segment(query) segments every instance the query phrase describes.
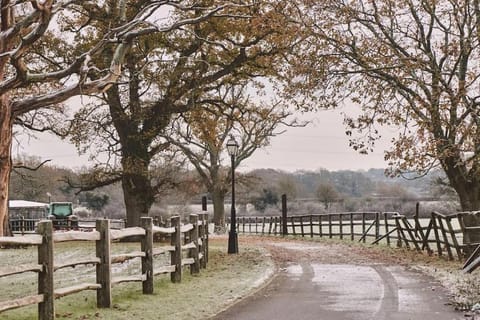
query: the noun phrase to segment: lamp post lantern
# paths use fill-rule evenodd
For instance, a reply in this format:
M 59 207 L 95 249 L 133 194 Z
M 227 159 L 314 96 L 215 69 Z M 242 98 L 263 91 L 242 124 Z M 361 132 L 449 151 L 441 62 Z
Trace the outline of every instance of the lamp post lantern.
M 228 254 L 238 253 L 238 238 L 236 228 L 236 222 L 235 199 L 235 157 L 237 154 L 239 146 L 235 139 L 231 136 L 226 145 L 229 154 L 231 158 L 231 175 L 232 191 L 230 227 L 228 245 Z

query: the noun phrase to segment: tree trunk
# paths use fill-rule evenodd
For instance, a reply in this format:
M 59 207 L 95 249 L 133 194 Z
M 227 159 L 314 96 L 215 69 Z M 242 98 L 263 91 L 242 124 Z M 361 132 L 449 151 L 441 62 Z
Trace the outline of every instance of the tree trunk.
M 8 197 L 9 191 L 10 173 L 12 168 L 11 151 L 12 142 L 13 124 L 11 106 L 7 96 L 2 96 L 0 99 L 0 236 L 11 235 L 8 223 Z
M 215 233 L 225 233 L 226 230 L 225 225 L 225 205 L 224 207 L 225 196 L 226 192 L 222 190 L 214 190 L 210 191 L 212 198 L 214 212 L 213 219 L 214 224 L 215 228 Z
M 131 118 L 132 116 L 125 112 L 126 107 L 122 106 L 122 100 L 118 86 L 112 86 L 107 92 L 107 100 L 114 125 L 120 139 L 122 154 L 122 186 L 126 211 L 126 227 L 140 226 L 140 217 L 147 216 L 154 201 L 155 192 L 150 180 L 149 167 L 151 160 L 148 150 L 151 140 L 148 140 L 144 133 L 139 132 L 139 122 Z M 131 106 L 138 102 L 138 100 L 134 101 L 130 100 Z
M 480 226 L 480 213 L 476 210 L 479 210 L 480 208 L 479 190 L 480 186 L 476 185 L 469 188 L 458 188 L 457 193 L 459 197 L 462 211 L 470 212 L 463 215 L 463 220 L 466 227 L 476 227 Z M 463 236 L 463 243 L 466 244 L 480 243 L 480 230 L 466 230 Z M 469 255 L 472 253 L 475 248 L 473 247 L 466 247 L 466 254 Z
M 476 227 L 480 226 L 480 213 L 475 211 L 480 210 L 480 180 L 462 172 L 462 168 L 455 165 L 457 163 L 451 160 L 450 166 L 444 168 L 451 185 L 455 190 L 459 198 L 462 211 L 472 212 L 464 215 L 463 220 L 466 227 Z M 480 243 L 480 230 L 467 230 L 463 235 L 463 240 L 464 244 Z M 471 254 L 475 247 L 467 247 L 465 251 L 467 255 Z
M 126 208 L 126 227 L 140 226 L 140 218 L 148 215 L 150 209 L 154 201 L 154 192 L 151 183 L 148 171 L 148 164 L 146 161 L 130 156 L 125 156 L 124 154 L 122 161 L 123 170 L 122 187 L 124 196 L 124 200 Z

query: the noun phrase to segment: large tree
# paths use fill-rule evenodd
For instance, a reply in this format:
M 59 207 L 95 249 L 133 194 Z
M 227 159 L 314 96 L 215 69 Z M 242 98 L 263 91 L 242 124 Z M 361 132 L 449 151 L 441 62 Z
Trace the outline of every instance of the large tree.
M 127 226 L 138 225 L 141 216 L 147 215 L 156 195 L 159 184 L 152 182 L 152 166 L 169 147 L 160 137 L 173 116 L 194 109 L 203 96 L 208 95 L 224 84 L 262 76 L 268 77 L 276 74 L 281 54 L 295 45 L 293 27 L 288 21 L 292 9 L 288 1 L 258 1 L 251 4 L 231 6 L 220 16 L 164 34 L 148 37 L 137 42 L 137 46 L 127 53 L 125 70 L 119 83 L 111 87 L 101 97 L 77 113 L 73 139 L 80 148 L 89 147 L 97 141 L 99 148 L 92 150 L 94 154 L 103 151 L 109 154 L 108 160 L 119 159 L 119 163 L 104 161 L 96 168 L 95 173 L 102 173 L 85 188 L 118 181 L 122 182 L 127 213 Z M 188 12 L 173 10 L 171 15 L 179 19 L 196 19 L 205 9 L 199 5 L 220 6 L 225 1 L 198 1 L 196 10 Z
M 328 0 L 319 2 L 305 0 L 305 22 L 310 30 L 310 37 L 304 46 L 304 58 L 296 70 L 297 88 L 308 92 L 315 91 L 314 102 L 317 106 L 330 107 L 346 102 L 361 105 L 360 117 L 345 119 L 349 128 L 346 133 L 352 136 L 351 145 L 362 152 L 368 152 L 378 135 L 377 127 L 381 125 L 391 125 L 399 128 L 398 137 L 392 141 L 392 148 L 385 155 L 393 175 L 413 170 L 422 175 L 438 165 L 444 170 L 451 186 L 456 190 L 463 210 L 480 210 L 480 71 L 479 59 L 480 13 L 479 0 L 463 0 L 459 1 L 443 0 L 436 1 L 426 0 L 356 0 L 352 1 Z M 468 214 L 465 222 L 470 225 L 479 225 L 480 217 Z M 480 242 L 480 233 L 466 235 L 467 241 Z M 367 139 L 357 139 L 357 133 L 365 135 Z
M 247 85 L 226 85 L 213 94 L 202 98 L 197 101 L 197 107 L 189 112 L 179 116 L 172 124 L 171 129 L 165 131 L 164 138 L 183 153 L 197 172 L 201 181 L 208 191 L 212 199 L 214 211 L 213 221 L 217 230 L 224 231 L 225 223 L 225 215 L 224 202 L 231 185 L 230 163 L 226 148 L 227 139 L 234 136 L 239 146 L 238 151 L 235 156 L 233 165 L 236 169 L 243 161 L 251 156 L 256 150 L 269 144 L 270 138 L 283 132 L 281 127 L 301 125 L 294 119 L 286 106 L 275 102 L 255 102 L 246 93 Z
M 117 79 L 125 52 L 131 44 L 132 40 L 143 27 L 152 28 L 142 23 L 146 13 L 140 12 L 129 21 L 123 20 L 121 16 L 125 3 L 121 2 L 117 4 L 109 2 L 105 6 L 118 9 L 118 23 L 110 27 L 93 47 L 86 48 L 79 56 L 70 56 L 65 60 L 55 56 L 50 49 L 53 45 L 64 50 L 69 50 L 68 36 L 74 36 L 66 32 L 59 36 L 54 35 L 54 21 L 61 16 L 75 15 L 79 12 L 83 12 L 96 5 L 96 1 L 56 1 L 52 0 L 34 1 L 17 1 L 1 0 L 0 5 L 0 202 L 0 235 L 7 234 L 9 179 L 12 166 L 11 153 L 13 126 L 16 118 L 28 112 L 62 102 L 75 95 L 104 91 Z M 111 54 L 104 57 L 109 61 L 107 69 L 97 71 L 91 63 L 91 58 L 102 53 L 105 47 L 111 47 Z M 88 76 L 93 72 L 97 74 L 96 80 L 91 81 Z
M 174 30 L 188 24 L 198 23 L 218 11 L 221 7 L 210 10 L 202 10 L 202 14 L 192 18 L 164 19 L 169 7 L 184 11 L 196 11 L 196 6 L 188 1 L 161 1 L 145 0 L 139 1 L 117 0 L 98 1 L 78 0 L 44 0 L 24 1 L 2 0 L 0 4 L 0 187 L 0 236 L 6 232 L 8 213 L 8 182 L 12 165 L 11 150 L 13 127 L 15 121 L 30 112 L 56 105 L 60 108 L 59 104 L 71 97 L 108 91 L 119 78 L 126 53 L 130 50 L 136 38 L 149 34 Z M 79 39 L 88 37 L 92 40 L 84 46 L 78 46 Z M 102 28 L 98 28 L 98 20 L 108 21 Z

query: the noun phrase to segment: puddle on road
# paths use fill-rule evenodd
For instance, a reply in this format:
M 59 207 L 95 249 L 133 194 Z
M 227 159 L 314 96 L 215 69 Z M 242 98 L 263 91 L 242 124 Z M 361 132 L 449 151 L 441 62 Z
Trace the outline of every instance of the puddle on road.
M 323 294 L 325 309 L 333 311 L 360 312 L 359 319 L 367 319 L 379 309 L 384 292 L 384 288 L 380 277 L 376 271 L 370 267 L 366 266 L 348 265 L 318 264 L 311 264 L 314 272 L 313 282 L 318 285 Z
M 303 270 L 301 266 L 299 265 L 291 265 L 286 268 L 286 271 L 289 276 L 293 276 L 298 277 L 302 275 L 303 274 Z

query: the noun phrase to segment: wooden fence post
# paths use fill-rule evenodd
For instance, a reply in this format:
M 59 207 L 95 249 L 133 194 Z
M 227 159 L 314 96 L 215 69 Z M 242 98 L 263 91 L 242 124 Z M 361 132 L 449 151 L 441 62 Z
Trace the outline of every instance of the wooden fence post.
M 38 226 L 38 232 L 43 238 L 42 244 L 38 246 L 38 263 L 43 266 L 42 271 L 38 275 L 38 294 L 43 294 L 43 302 L 38 303 L 38 312 L 39 320 L 52 320 L 55 318 L 54 299 L 54 285 L 53 276 L 54 270 L 53 247 L 53 226 L 52 221 L 41 221 Z
M 332 215 L 330 214 L 328 214 L 328 228 L 329 238 L 332 238 Z
M 310 236 L 312 239 L 314 235 L 313 222 L 313 215 L 310 215 L 309 220 L 310 218 Z
M 449 260 L 453 260 L 453 256 L 450 245 L 445 228 L 442 221 L 443 217 L 442 216 L 438 216 L 438 225 L 440 228 L 440 230 L 444 240 L 444 244 L 448 255 Z
M 304 229 L 304 225 L 303 218 L 305 217 L 301 216 L 300 215 L 300 219 L 301 235 L 303 237 L 305 237 Z
M 206 214 L 202 213 L 203 214 L 199 214 L 199 219 L 201 223 L 201 225 L 199 228 L 199 236 L 201 240 L 201 245 L 199 248 L 200 252 L 202 253 L 203 257 L 200 262 L 200 267 L 202 268 L 206 268 L 207 262 L 207 249 L 206 251 L 207 245 L 206 234 L 209 230 L 205 228 L 209 225 L 206 224 L 208 220 L 206 218 Z
M 363 243 L 366 243 L 366 214 L 365 212 L 362 212 L 362 229 Z
M 96 273 L 97 283 L 101 285 L 101 288 L 97 289 L 97 307 L 102 308 L 110 308 L 112 303 L 111 286 L 111 256 L 110 225 L 110 220 L 106 219 L 98 219 L 96 222 L 96 231 L 98 231 L 101 239 L 96 241 L 96 256 L 100 259 L 100 263 L 96 267 Z
M 350 213 L 350 237 L 351 241 L 354 241 L 354 237 L 355 233 L 354 226 L 355 226 L 353 213 Z
M 415 228 L 415 236 L 418 236 L 419 231 L 421 230 L 421 226 L 419 220 L 420 203 L 418 201 L 416 204 L 414 216 Z
M 282 197 L 282 235 L 284 236 L 288 235 L 287 220 L 287 198 L 286 194 L 283 194 Z
M 410 246 L 409 241 L 404 231 L 404 227 L 402 227 L 401 223 L 403 220 L 402 221 L 402 216 L 398 215 L 400 216 L 396 216 L 395 219 L 397 229 L 399 237 L 399 241 L 400 240 L 404 243 L 406 248 L 410 250 Z M 405 227 L 408 228 L 408 226 Z
M 23 236 L 25 233 L 25 219 L 23 215 L 22 214 L 20 222 L 21 224 L 21 235 Z
M 292 232 L 293 235 L 296 236 L 296 226 L 295 217 L 293 216 L 291 216 L 290 219 L 291 220 Z M 285 222 L 288 223 L 288 222 L 289 221 Z
M 207 211 L 207 196 L 202 196 L 202 211 Z
M 274 217 L 274 235 L 277 235 L 278 231 L 277 232 L 278 219 L 279 221 L 280 217 Z
M 338 221 L 339 229 L 340 239 L 343 239 L 343 216 L 340 212 L 340 214 L 338 214 Z
M 143 294 L 153 294 L 154 288 L 153 282 L 154 278 L 153 273 L 153 219 L 150 217 L 141 217 L 141 226 L 145 231 L 145 235 L 142 239 L 141 244 L 141 249 L 146 255 L 141 259 L 142 269 L 142 275 L 145 275 L 146 277 L 144 281 L 142 281 L 142 290 Z
M 202 232 L 201 234 L 202 246 L 201 246 L 203 257 L 201 264 L 202 268 L 206 268 L 206 267 L 208 260 L 208 242 L 209 226 L 207 204 L 207 196 L 203 196 L 202 199 L 202 211 L 204 211 L 204 213 L 200 214 L 201 219 L 202 223 Z
M 432 228 L 434 232 L 435 240 L 437 248 L 437 252 L 439 256 L 442 256 L 443 254 L 442 247 L 440 242 L 441 242 L 439 235 L 437 224 L 436 219 L 437 221 L 437 218 L 435 212 L 432 212 L 431 214 Z
M 189 257 L 191 257 L 194 259 L 194 263 L 190 265 L 190 270 L 191 274 L 194 274 L 199 273 L 200 269 L 199 252 L 199 243 L 198 238 L 199 234 L 198 225 L 198 215 L 192 213 L 189 217 L 190 222 L 193 226 L 193 228 L 190 232 L 190 241 L 191 241 L 195 244 L 195 248 L 190 249 L 189 252 Z
M 388 217 L 388 213 L 386 212 L 382 213 L 384 214 L 385 232 L 387 244 L 389 247 L 391 242 L 390 239 L 389 224 Z
M 453 245 L 456 251 L 458 259 L 461 260 L 462 260 L 463 256 L 462 251 L 456 238 L 456 237 L 451 221 L 452 217 L 447 217 L 446 220 L 447 228 L 453 243 Z
M 402 220 L 408 233 L 416 249 L 416 250 L 420 251 L 421 249 L 421 248 L 418 244 L 419 241 L 417 239 L 414 232 L 411 230 L 413 229 L 411 225 L 408 221 L 406 217 L 405 218 L 403 215 Z M 423 242 L 423 239 L 422 240 Z
M 204 257 L 203 261 L 204 267 L 205 269 L 209 259 L 209 226 L 208 213 L 204 213 L 203 215 L 202 222 L 203 226 L 202 243 L 203 253 Z
M 209 222 L 208 215 L 209 214 L 205 213 L 205 230 L 204 228 L 205 233 L 204 237 L 205 247 L 205 251 L 204 256 L 205 260 L 205 264 L 207 264 L 209 260 Z M 206 268 L 206 265 L 205 266 Z
M 319 215 L 318 217 L 319 233 L 319 237 L 323 237 L 323 233 L 322 226 L 323 228 L 322 219 L 322 215 Z
M 175 216 L 171 218 L 171 226 L 175 228 L 175 232 L 171 236 L 171 245 L 175 247 L 175 251 L 171 253 L 171 265 L 175 265 L 175 272 L 171 273 L 171 281 L 175 283 L 181 282 L 182 274 L 182 243 L 181 239 L 180 220 L 180 216 Z

